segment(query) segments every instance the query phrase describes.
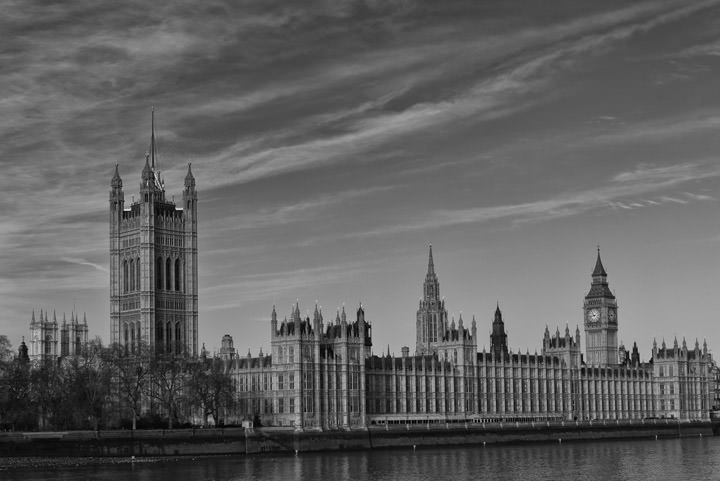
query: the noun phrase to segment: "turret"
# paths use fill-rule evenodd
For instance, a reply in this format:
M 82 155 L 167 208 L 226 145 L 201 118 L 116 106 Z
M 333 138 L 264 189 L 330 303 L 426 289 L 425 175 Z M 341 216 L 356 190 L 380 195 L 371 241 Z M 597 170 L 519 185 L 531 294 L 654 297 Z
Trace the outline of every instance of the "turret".
M 191 169 L 191 163 L 188 163 L 188 170 L 184 180 L 183 201 L 184 208 L 186 213 L 190 213 L 194 218 L 196 213 L 195 208 L 196 210 L 197 195 L 195 179 Z
M 116 162 L 114 173 L 110 185 L 111 187 L 109 200 L 111 209 L 111 216 L 113 213 L 117 216 L 117 212 L 122 212 L 124 208 L 124 195 L 122 185 L 122 181 L 119 174 L 119 167 Z M 119 217 L 114 220 L 119 220 Z
M 25 342 L 24 336 L 23 335 L 22 340 L 20 346 L 19 345 L 18 356 L 19 360 L 24 363 L 28 361 L 29 361 L 28 348 Z
M 275 336 L 277 332 L 277 322 L 278 324 L 276 309 L 275 305 L 273 305 L 273 308 L 271 314 L 271 336 Z
M 498 301 L 492 325 L 491 344 L 491 348 L 494 358 L 498 359 L 502 356 L 506 356 L 508 354 L 507 341 L 507 336 L 505 332 L 502 314 L 499 308 L 499 303 Z
M 638 348 L 636 342 L 634 342 L 631 357 L 631 362 L 632 366 L 636 367 L 640 365 L 640 357 Z

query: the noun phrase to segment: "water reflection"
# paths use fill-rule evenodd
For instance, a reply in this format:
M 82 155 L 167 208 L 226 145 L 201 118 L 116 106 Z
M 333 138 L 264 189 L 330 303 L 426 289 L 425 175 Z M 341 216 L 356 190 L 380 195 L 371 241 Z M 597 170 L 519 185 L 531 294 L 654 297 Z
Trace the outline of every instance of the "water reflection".
M 419 481 L 496 479 L 501 480 L 630 480 L 659 478 L 666 479 L 716 479 L 720 470 L 720 438 L 705 437 L 667 440 L 578 442 L 557 444 L 499 445 L 406 449 L 348 452 L 306 453 L 296 456 L 219 457 L 148 464 L 98 466 L 67 469 L 62 472 L 51 470 L 19 470 L 0 473 L 2 479 L 27 481 L 56 479 L 83 480 L 213 481 L 298 480 L 378 480 Z

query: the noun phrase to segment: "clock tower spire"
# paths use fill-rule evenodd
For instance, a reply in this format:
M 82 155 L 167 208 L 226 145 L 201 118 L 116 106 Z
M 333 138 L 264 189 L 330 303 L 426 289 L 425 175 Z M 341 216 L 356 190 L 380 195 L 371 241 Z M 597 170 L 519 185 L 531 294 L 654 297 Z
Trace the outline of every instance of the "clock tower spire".
M 617 313 L 617 303 L 614 295 L 609 288 L 606 271 L 601 260 L 599 245 L 595 267 L 592 273 L 592 280 L 589 292 L 585 297 L 583 306 L 587 364 L 595 366 L 604 366 L 618 364 Z

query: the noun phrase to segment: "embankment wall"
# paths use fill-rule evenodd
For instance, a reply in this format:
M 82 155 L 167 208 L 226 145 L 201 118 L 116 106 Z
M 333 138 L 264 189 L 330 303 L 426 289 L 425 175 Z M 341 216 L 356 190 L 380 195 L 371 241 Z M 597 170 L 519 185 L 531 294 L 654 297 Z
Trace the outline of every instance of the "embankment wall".
M 241 428 L 118 431 L 87 431 L 24 433 L 0 433 L 0 456 L 89 457 L 172 456 L 220 454 L 229 455 L 244 454 L 372 449 L 502 443 L 541 442 L 562 442 L 599 439 L 662 438 L 713 435 L 713 428 L 717 431 L 717 423 L 705 422 L 685 422 L 674 420 L 651 420 L 653 421 L 620 422 L 512 423 L 425 425 L 398 425 L 349 431 L 298 431 L 276 428 L 258 428 L 247 431 Z

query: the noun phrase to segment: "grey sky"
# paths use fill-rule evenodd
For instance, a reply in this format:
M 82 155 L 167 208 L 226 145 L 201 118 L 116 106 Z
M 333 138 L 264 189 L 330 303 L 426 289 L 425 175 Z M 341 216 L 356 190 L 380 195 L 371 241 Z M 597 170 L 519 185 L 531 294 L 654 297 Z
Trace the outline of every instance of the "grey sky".
M 91 332 L 108 340 L 108 187 L 115 163 L 119 163 L 127 199 L 136 194 L 149 136 L 150 106 L 156 106 L 160 164 L 169 194 L 180 196 L 186 163 L 192 161 L 199 192 L 200 340 L 213 350 L 224 333 L 232 334 L 241 353 L 269 346 L 269 315 L 274 303 L 283 317 L 298 297 L 303 313 L 319 301 L 327 320 L 342 303 L 353 308 L 362 301 L 372 324 L 376 351 L 414 345 L 415 314 L 426 267 L 427 243 L 434 245 L 436 267 L 451 316 L 476 319 L 485 345 L 496 300 L 501 303 L 512 349 L 539 349 L 543 328 L 579 324 L 598 243 L 619 305 L 620 337 L 628 346 L 637 341 L 646 360 L 653 337 L 720 340 L 714 302 L 720 251 L 718 204 L 720 101 L 720 0 L 543 2 L 531 0 L 242 1 L 176 2 L 150 7 L 144 2 L 74 2 L 69 6 L 6 0 L 0 20 L 0 168 L 0 295 L 4 313 L 0 327 L 17 346 L 34 308 L 87 311 Z

